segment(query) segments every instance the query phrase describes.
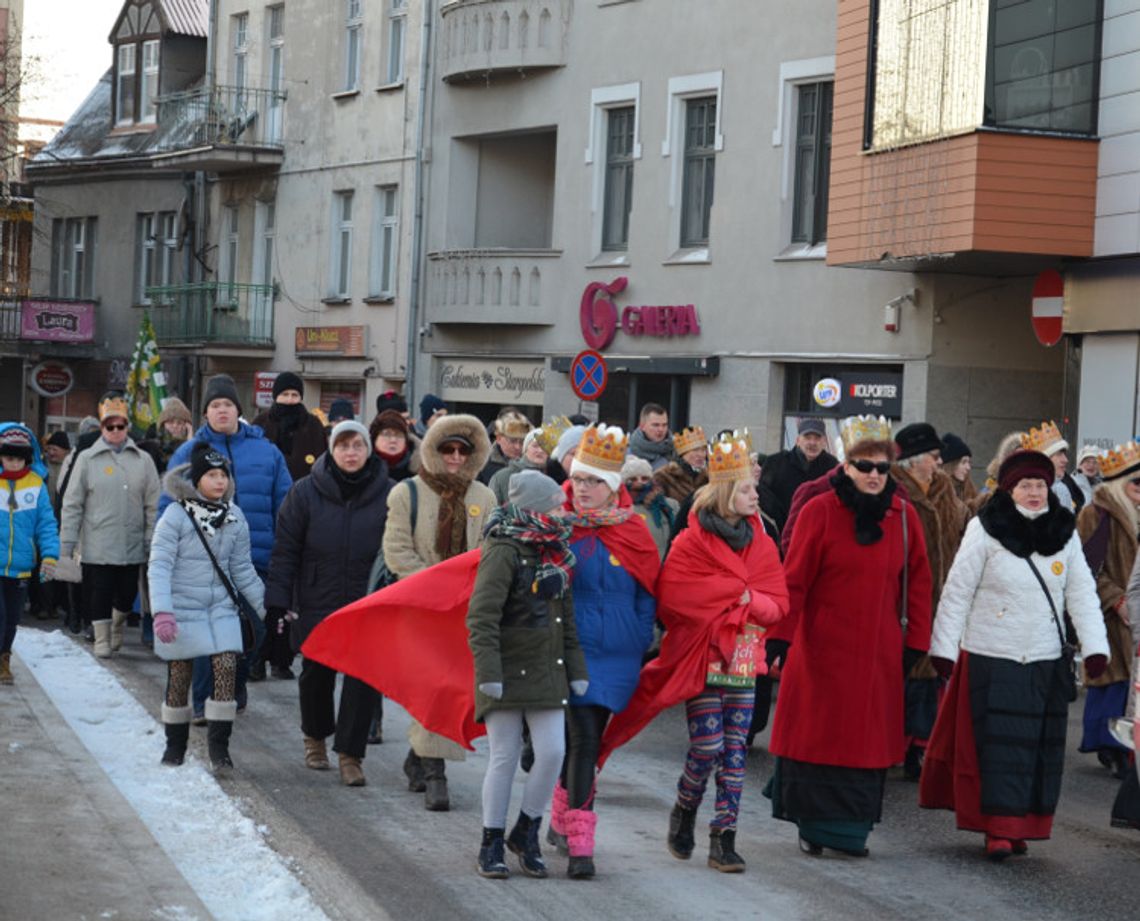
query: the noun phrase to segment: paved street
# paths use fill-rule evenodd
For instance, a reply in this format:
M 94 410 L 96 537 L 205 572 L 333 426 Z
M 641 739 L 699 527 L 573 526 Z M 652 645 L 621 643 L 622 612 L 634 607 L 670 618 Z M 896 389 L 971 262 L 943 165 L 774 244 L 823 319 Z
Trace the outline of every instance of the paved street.
M 548 854 L 554 877 L 543 882 L 516 876 L 506 883 L 480 879 L 473 870 L 479 835 L 483 749 L 464 764 L 449 766 L 453 812 L 430 814 L 402 782 L 404 712 L 389 705 L 383 745 L 371 747 L 364 767 L 370 784 L 362 789 L 343 788 L 334 772 L 318 774 L 302 768 L 295 683 L 271 680 L 251 687 L 251 705 L 235 727 L 233 749 L 237 772 L 222 786 L 294 871 L 329 918 L 504 919 L 691 919 L 709 916 L 710 908 L 733 917 L 911 919 L 920 915 L 944 919 L 1129 917 L 1134 910 L 1140 834 L 1108 828 L 1108 810 L 1116 785 L 1091 757 L 1073 751 L 1078 711 L 1074 707 L 1065 787 L 1053 841 L 1031 845 L 1030 857 L 992 867 L 980 858 L 980 836 L 956 832 L 950 814 L 918 811 L 916 786 L 899 780 L 889 782 L 884 823 L 872 834 L 870 860 L 800 855 L 792 826 L 773 821 L 759 791 L 770 774 L 771 762 L 759 738 L 749 763 L 738 848 L 749 864 L 743 877 L 720 876 L 704 866 L 702 841 L 691 864 L 680 863 L 666 853 L 663 834 L 686 739 L 679 711 L 669 712 L 610 762 L 599 783 L 598 877 L 591 883 L 564 879 L 564 860 Z M 48 759 L 36 764 L 41 776 L 17 775 L 27 789 L 4 788 L 6 879 L 26 837 L 58 834 L 69 871 L 79 882 L 93 873 L 113 888 L 115 877 L 153 880 L 156 869 L 169 881 L 167 896 L 187 889 L 162 853 L 121 848 L 117 859 L 100 867 L 82 856 L 106 848 L 107 824 L 83 822 L 86 809 L 69 808 L 66 791 L 82 789 L 98 810 L 105 801 L 122 806 L 99 777 L 82 778 L 75 765 Z M 137 642 L 137 631 L 128 631 L 128 647 L 107 666 L 155 718 L 165 678 L 164 666 Z M 81 746 L 22 667 L 16 689 L 56 747 L 69 752 Z M 80 882 L 67 902 L 47 901 L 25 917 L 84 918 Z M 187 892 L 182 914 L 129 914 L 129 905 L 146 906 L 136 893 L 116 918 L 209 917 Z M 155 732 L 153 761 L 136 765 L 140 777 L 157 770 L 162 738 Z M 195 728 L 191 746 L 204 758 L 205 730 Z

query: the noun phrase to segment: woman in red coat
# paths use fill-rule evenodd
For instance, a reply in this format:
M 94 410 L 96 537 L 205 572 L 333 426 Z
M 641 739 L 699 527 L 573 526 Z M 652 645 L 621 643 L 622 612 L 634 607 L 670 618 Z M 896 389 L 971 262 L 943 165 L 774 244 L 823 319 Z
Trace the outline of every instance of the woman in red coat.
M 886 769 L 904 758 L 904 673 L 929 647 L 931 624 L 931 579 L 921 523 L 912 505 L 901 497 L 888 474 L 894 453 L 888 421 L 867 416 L 845 419 L 841 427 L 847 461 L 831 478 L 832 490 L 809 501 L 802 510 L 785 562 L 791 613 L 768 636 L 791 641 L 775 716 L 770 749 L 777 758 L 775 774 L 766 792 L 772 796 L 774 817 L 798 823 L 801 850 L 817 857 L 825 846 L 858 856 L 867 855 L 866 840 L 880 814 Z
M 759 517 L 757 493 L 747 440 L 726 439 L 710 449 L 709 483 L 697 491 L 687 528 L 674 541 L 657 583 L 658 615 L 667 628 L 660 656 L 644 668 L 631 705 L 615 716 L 603 739 L 603 755 L 633 736 L 659 712 L 685 700 L 690 744 L 670 821 L 668 848 L 675 857 L 688 860 L 693 852 L 695 817 L 710 776 L 715 772 L 716 806 L 710 825 L 709 866 L 722 872 L 742 872 L 746 866 L 733 847 L 747 752 L 746 740 L 754 704 L 755 675 L 765 673 L 763 631 L 787 614 L 788 596 L 778 552 Z

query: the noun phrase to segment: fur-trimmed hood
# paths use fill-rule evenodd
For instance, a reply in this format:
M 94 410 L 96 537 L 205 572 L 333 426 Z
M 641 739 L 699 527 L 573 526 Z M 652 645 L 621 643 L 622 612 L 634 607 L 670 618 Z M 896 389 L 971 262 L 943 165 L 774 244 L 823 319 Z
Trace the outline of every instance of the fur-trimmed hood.
M 1027 558 L 1034 552 L 1044 556 L 1050 556 L 1059 552 L 1069 540 L 1075 530 L 1075 519 L 1072 513 L 1062 507 L 1055 494 L 1050 491 L 1048 495 L 1048 512 L 1035 519 L 1029 519 L 1019 513 L 1011 495 L 1006 490 L 997 490 L 979 511 L 978 516 L 985 531 L 1011 553 L 1022 558 Z
M 191 465 L 187 463 L 173 468 L 164 475 L 162 483 L 164 491 L 171 497 L 174 502 L 179 502 L 189 499 L 204 499 L 190 481 L 190 469 Z M 225 502 L 232 502 L 234 494 L 234 481 L 231 473 L 228 480 L 227 488 L 222 498 Z
M 474 480 L 486 464 L 491 452 L 491 446 L 483 423 L 475 416 L 462 414 L 439 417 L 427 431 L 422 440 L 420 451 L 420 460 L 423 470 L 430 474 L 443 474 L 447 472 L 438 450 L 443 441 L 452 436 L 460 435 L 471 441 L 475 449 L 466 459 L 459 475 L 469 480 Z

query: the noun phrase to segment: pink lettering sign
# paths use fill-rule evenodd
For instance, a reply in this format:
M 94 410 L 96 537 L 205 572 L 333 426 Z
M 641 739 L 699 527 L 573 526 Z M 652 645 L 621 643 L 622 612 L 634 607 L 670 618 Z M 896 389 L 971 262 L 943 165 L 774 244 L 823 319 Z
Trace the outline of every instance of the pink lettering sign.
M 24 340 L 85 343 L 93 341 L 95 329 L 95 303 L 89 302 L 34 300 L 23 300 L 21 307 L 21 321 L 20 338 Z

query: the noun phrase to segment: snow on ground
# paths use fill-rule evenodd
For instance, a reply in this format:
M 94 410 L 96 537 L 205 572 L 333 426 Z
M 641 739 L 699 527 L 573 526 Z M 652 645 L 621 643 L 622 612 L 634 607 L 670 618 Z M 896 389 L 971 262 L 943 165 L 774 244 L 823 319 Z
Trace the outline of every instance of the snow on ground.
M 108 670 L 59 631 L 22 630 L 17 633 L 15 651 L 63 717 L 137 814 L 214 917 L 222 921 L 295 921 L 299 918 L 318 920 L 327 919 L 281 857 L 266 844 L 258 827 L 239 810 L 202 763 L 191 753 L 182 767 L 170 768 L 158 764 L 163 744 L 163 729 Z

